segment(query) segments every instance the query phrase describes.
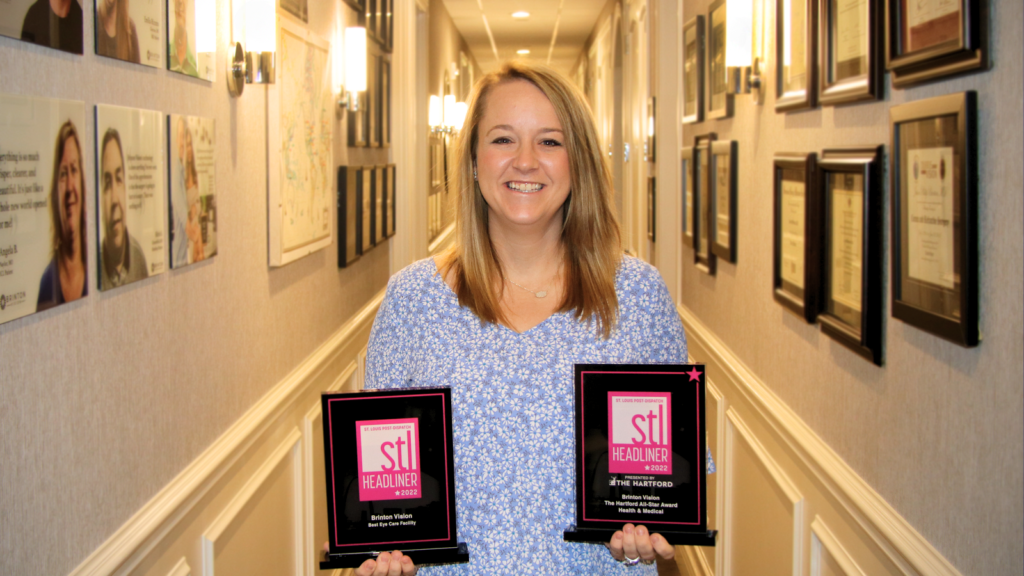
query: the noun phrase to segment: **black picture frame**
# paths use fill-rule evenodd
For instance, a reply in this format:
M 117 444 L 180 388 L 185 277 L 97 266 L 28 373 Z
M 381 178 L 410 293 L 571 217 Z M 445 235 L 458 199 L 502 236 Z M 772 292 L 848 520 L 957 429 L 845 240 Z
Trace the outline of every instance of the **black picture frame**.
M 953 76 L 989 70 L 988 0 L 954 0 L 958 8 L 956 12 L 946 12 L 928 20 L 928 8 L 941 10 L 934 0 L 920 0 L 925 14 L 910 14 L 910 2 L 919 0 L 887 0 L 885 12 L 885 50 L 886 68 L 891 72 L 893 87 L 902 88 Z
M 696 169 L 694 163 L 695 150 L 693 146 L 682 148 L 681 155 L 682 192 L 681 197 L 682 210 L 681 231 L 683 244 L 689 247 L 694 247 L 694 208 L 696 186 Z
M 883 146 L 824 150 L 818 165 L 820 187 L 823 192 L 824 235 L 821 309 L 817 318 L 823 333 L 878 366 L 883 366 L 883 355 L 884 193 L 881 174 Z
M 656 177 L 650 175 L 647 179 L 647 235 L 650 242 L 656 242 L 656 223 L 657 211 L 656 204 L 657 200 L 656 181 Z
M 392 78 L 391 69 L 391 56 L 386 54 L 381 54 L 378 60 L 379 64 L 379 85 L 377 93 L 378 103 L 377 107 L 378 115 L 378 124 L 379 134 L 378 139 L 381 147 L 388 148 L 391 144 L 391 121 L 392 117 L 391 96 L 391 82 Z
M 980 342 L 978 288 L 978 192 L 977 97 L 975 92 L 967 91 L 894 106 L 890 109 L 892 228 L 892 312 L 894 318 L 965 347 L 977 346 Z M 939 200 L 914 201 L 911 196 L 934 198 Z
M 717 141 L 711 144 L 711 159 L 710 174 L 712 182 L 714 213 L 709 216 L 713 225 L 711 229 L 711 251 L 718 258 L 734 264 L 737 260 L 737 185 L 737 156 L 738 146 L 735 140 Z
M 728 89 L 727 70 L 725 64 L 726 38 L 726 0 L 716 0 L 710 4 L 707 21 L 706 47 L 707 59 L 707 78 L 705 83 L 707 91 L 707 119 L 720 119 L 732 117 L 734 108 L 734 98 Z
M 346 5 L 355 10 L 358 24 L 365 25 L 366 0 L 342 0 Z
M 881 3 L 871 0 L 860 0 L 860 20 L 851 20 L 849 13 L 854 10 L 849 7 L 840 5 L 843 0 L 820 0 L 819 6 L 820 34 L 818 41 L 819 47 L 819 100 L 822 105 L 836 105 L 868 100 L 883 100 L 883 69 L 881 63 L 882 29 Z M 857 47 L 850 55 L 850 43 L 858 41 L 866 54 L 857 54 Z M 837 59 L 843 56 L 852 56 L 841 60 Z
M 387 193 L 387 227 L 386 236 L 389 238 L 394 236 L 396 232 L 397 226 L 396 220 L 397 216 L 397 205 L 396 182 L 397 172 L 395 164 L 389 164 L 385 171 L 387 183 L 386 189 Z
M 817 83 L 817 14 L 818 0 L 777 0 L 776 5 L 776 79 L 776 99 L 775 108 L 776 112 L 784 112 L 814 108 L 816 105 Z M 786 29 L 786 7 L 800 6 L 804 8 L 804 23 L 795 22 L 791 31 Z M 793 75 L 793 79 L 802 77 L 798 86 L 789 86 L 788 81 L 786 60 L 791 62 L 802 61 L 805 73 Z M 798 41 L 803 41 L 803 59 L 799 57 L 800 53 L 794 50 Z M 787 39 L 790 47 L 787 56 Z M 793 17 L 787 19 L 792 23 Z
M 704 16 L 698 15 L 683 25 L 682 33 L 683 43 L 683 89 L 682 124 L 689 124 L 704 121 L 705 35 Z
M 380 29 L 380 3 L 384 0 L 362 0 L 365 5 L 365 25 L 367 38 L 379 44 L 381 42 Z
M 822 242 L 822 215 L 816 157 L 814 153 L 785 153 L 775 154 L 773 165 L 773 296 L 776 301 L 809 323 L 814 323 L 818 314 L 820 298 Z M 802 203 L 802 221 L 799 212 Z M 802 229 L 802 239 L 798 236 Z
M 375 47 L 368 50 L 367 77 L 367 84 L 368 90 L 366 100 L 366 113 L 365 117 L 367 121 L 366 130 L 367 136 L 367 147 L 376 148 L 381 147 L 380 111 L 381 103 L 380 84 L 381 66 L 380 55 Z
M 357 239 L 359 230 L 358 215 L 358 191 L 361 183 L 360 168 L 349 166 L 339 166 L 338 171 L 337 183 L 338 187 L 338 267 L 343 268 L 347 267 L 360 258 Z
M 385 211 L 385 190 L 384 171 L 385 167 L 381 165 L 377 165 L 372 167 L 373 176 L 372 181 L 373 196 L 372 217 L 372 233 L 374 245 L 380 244 L 385 238 L 385 224 L 386 220 Z
M 359 177 L 359 195 L 358 199 L 359 221 L 359 236 L 357 244 L 359 252 L 361 255 L 366 253 L 374 247 L 373 232 L 372 226 L 373 220 L 373 189 L 372 184 L 373 172 L 372 167 L 365 166 L 360 168 Z
M 694 140 L 694 160 L 696 172 L 695 184 L 697 189 L 694 198 L 694 261 L 697 269 L 711 276 L 716 274 L 717 257 L 711 249 L 713 225 L 712 219 L 714 212 L 714 196 L 711 192 L 712 181 L 711 166 L 711 146 L 717 137 L 715 132 L 698 136 Z

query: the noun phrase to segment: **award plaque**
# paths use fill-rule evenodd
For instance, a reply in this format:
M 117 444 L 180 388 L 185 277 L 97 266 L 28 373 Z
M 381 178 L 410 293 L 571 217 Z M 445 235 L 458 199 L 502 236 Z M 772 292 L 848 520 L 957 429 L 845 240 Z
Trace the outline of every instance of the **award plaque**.
M 708 531 L 706 500 L 705 365 L 656 364 L 652 365 L 609 364 L 577 364 L 575 368 L 576 502 L 576 524 L 564 532 L 564 541 L 605 543 L 627 523 L 642 524 L 652 533 L 660 533 L 670 544 L 714 546 L 716 531 Z
M 400 550 L 418 564 L 464 563 L 469 561 L 468 548 L 456 540 L 455 484 L 451 411 L 451 389 L 444 387 L 323 394 L 325 469 L 328 511 L 329 548 L 320 569 L 357 567 L 383 551 Z

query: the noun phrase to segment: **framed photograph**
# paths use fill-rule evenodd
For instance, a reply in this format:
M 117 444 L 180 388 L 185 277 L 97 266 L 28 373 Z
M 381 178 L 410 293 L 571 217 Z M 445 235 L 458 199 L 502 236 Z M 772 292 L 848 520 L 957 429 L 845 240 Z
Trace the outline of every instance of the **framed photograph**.
M 169 155 L 170 225 L 169 243 L 170 247 L 170 267 L 177 269 L 214 257 L 217 253 L 216 185 L 215 178 L 215 119 L 171 114 L 168 118 Z
M 819 310 L 822 242 L 822 215 L 815 154 L 777 153 L 774 158 L 773 175 L 774 216 L 773 237 L 773 294 L 776 301 L 809 323 L 814 323 Z
M 861 356 L 881 367 L 883 360 L 883 289 L 884 193 L 881 176 L 882 146 L 877 147 L 824 150 L 818 166 L 824 205 L 824 266 L 822 278 L 822 301 L 818 320 L 824 333 Z
M 389 147 L 391 143 L 391 55 L 382 54 L 379 58 L 379 68 L 378 113 L 378 125 L 380 133 L 378 137 L 381 147 Z
M 268 177 L 268 260 L 271 267 L 283 266 L 329 246 L 333 241 L 335 206 L 334 164 L 326 160 L 333 157 L 333 128 L 336 116 L 334 100 L 329 82 L 306 82 L 308 77 L 326 79 L 330 74 L 329 43 L 291 18 L 278 18 L 278 47 L 277 82 L 267 89 Z
M 373 167 L 374 177 L 373 189 L 374 198 L 373 235 L 375 244 L 380 244 L 386 238 L 385 229 L 386 222 L 385 177 L 386 166 L 381 165 Z
M 723 141 L 711 143 L 711 162 L 710 173 L 713 179 L 714 211 L 711 218 L 713 223 L 711 249 L 714 255 L 730 263 L 735 263 L 737 259 L 737 245 L 736 241 L 737 231 L 737 141 Z
M 817 69 L 817 10 L 818 0 L 778 0 L 776 7 L 776 98 L 775 110 L 779 112 L 812 108 L 816 105 Z
M 865 100 L 879 100 L 883 98 L 882 69 L 880 64 L 881 24 L 880 3 L 870 0 L 820 0 L 819 8 L 820 20 L 820 34 L 819 38 L 820 60 L 819 80 L 820 100 L 822 105 L 833 105 Z
M 368 54 L 367 75 L 367 85 L 368 89 L 365 100 L 366 128 L 368 139 L 367 147 L 375 148 L 380 147 L 381 143 L 380 119 L 381 98 L 380 90 L 381 60 L 378 52 L 374 49 Z
M 356 261 L 359 257 L 357 242 L 359 230 L 358 211 L 359 187 L 361 183 L 361 168 L 349 166 L 340 166 L 338 170 L 338 259 L 338 268 L 344 268 Z
M 648 239 L 652 242 L 656 241 L 656 189 L 656 178 L 652 176 L 647 178 L 647 233 Z
M 396 217 L 397 213 L 396 206 L 397 197 L 396 192 L 396 181 L 397 173 L 395 164 L 391 164 L 386 167 L 385 173 L 386 181 L 385 191 L 386 190 L 387 217 L 386 234 L 388 238 L 394 236 L 397 228 L 396 223 Z
M 359 236 L 357 246 L 360 255 L 367 253 L 374 245 L 372 231 L 372 210 L 373 203 L 372 184 L 373 172 L 372 167 L 360 167 L 360 174 L 358 203 L 359 211 Z
M 83 54 L 83 9 L 84 1 L 70 0 L 67 11 L 63 16 L 59 16 L 47 2 L 36 0 L 6 0 L 0 10 L 0 35 L 51 48 L 79 55 Z
M 697 172 L 696 179 L 697 192 L 694 199 L 694 253 L 696 268 L 707 274 L 712 275 L 716 274 L 716 256 L 711 249 L 714 207 L 714 196 L 712 192 L 711 147 L 717 136 L 713 133 L 695 137 L 694 160 Z
M 109 0 L 95 3 L 94 23 L 95 27 L 95 51 L 98 55 L 152 67 L 163 67 L 165 61 L 162 46 L 165 42 L 165 15 L 163 2 L 142 2 L 138 1 L 130 3 L 126 0 Z
M 356 12 L 358 24 L 363 25 L 365 24 L 366 0 L 342 0 L 344 3 Z
M 682 240 L 684 245 L 694 248 L 694 198 L 696 186 L 696 174 L 694 160 L 695 147 L 683 147 L 682 152 L 682 198 Z
M 652 96 L 647 99 L 647 119 L 646 138 L 644 146 L 645 156 L 645 161 L 654 163 L 656 159 L 655 153 L 656 147 L 656 97 Z
M 362 0 L 361 3 L 365 5 L 365 21 L 366 33 L 368 38 L 378 42 L 380 41 L 380 32 L 379 27 L 380 23 L 379 4 L 382 0 Z
M 392 52 L 394 44 L 394 21 L 393 17 L 394 9 L 394 0 L 380 0 L 382 8 L 381 21 L 380 25 L 382 38 L 382 49 L 388 53 Z
M 893 316 L 911 325 L 966 347 L 976 346 L 980 342 L 978 288 L 978 218 L 976 93 L 963 92 L 895 106 L 890 109 L 891 135 L 892 260 Z
M 305 23 L 308 23 L 308 0 L 278 0 L 278 5 L 279 9 Z M 169 0 L 172 2 L 179 1 L 177 0 Z
M 733 113 L 733 95 L 729 93 L 727 71 L 725 62 L 727 21 L 726 14 L 726 0 L 716 0 L 711 3 L 709 10 L 708 23 L 707 69 L 708 119 L 730 118 Z
M 704 72 L 705 50 L 704 16 L 698 15 L 684 25 L 683 30 L 683 101 L 682 122 L 686 124 L 700 122 L 704 120 Z
M 951 76 L 987 70 L 990 65 L 988 51 L 988 0 L 887 0 L 885 20 L 886 44 L 886 67 L 892 74 L 893 86 L 900 88 Z

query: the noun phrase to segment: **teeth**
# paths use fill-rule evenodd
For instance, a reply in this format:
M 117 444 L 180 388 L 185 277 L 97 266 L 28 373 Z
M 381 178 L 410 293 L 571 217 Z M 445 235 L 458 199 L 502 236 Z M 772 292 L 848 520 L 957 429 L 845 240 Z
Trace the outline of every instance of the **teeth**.
M 508 187 L 516 191 L 525 192 L 534 192 L 539 191 L 542 187 L 542 185 L 537 183 L 523 183 L 509 182 Z

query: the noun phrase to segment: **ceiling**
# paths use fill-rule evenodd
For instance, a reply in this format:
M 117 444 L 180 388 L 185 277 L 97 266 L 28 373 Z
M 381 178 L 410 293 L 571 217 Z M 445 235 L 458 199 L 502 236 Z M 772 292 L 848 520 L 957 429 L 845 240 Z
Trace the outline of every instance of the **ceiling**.
M 443 0 L 443 3 L 481 68 L 485 73 L 495 68 L 500 61 L 518 57 L 528 58 L 550 65 L 568 76 L 606 3 L 601 0 Z M 525 11 L 531 14 L 526 20 L 512 18 L 512 12 Z M 520 57 L 516 52 L 520 49 L 529 49 L 531 54 Z

